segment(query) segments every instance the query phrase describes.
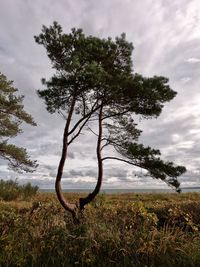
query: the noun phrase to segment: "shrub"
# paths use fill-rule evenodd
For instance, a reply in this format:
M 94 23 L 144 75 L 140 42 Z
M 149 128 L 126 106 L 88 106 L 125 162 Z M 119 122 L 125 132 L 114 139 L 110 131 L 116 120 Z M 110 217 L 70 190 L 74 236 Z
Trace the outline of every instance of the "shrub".
M 20 195 L 20 189 L 16 181 L 15 179 L 15 181 L 11 180 L 6 181 L 2 180 L 0 180 L 0 199 L 7 201 L 11 201 L 17 199 Z
M 35 195 L 39 189 L 38 186 L 33 186 L 29 183 L 26 184 L 21 186 L 17 182 L 17 180 L 14 181 L 12 180 L 5 181 L 1 179 L 0 182 L 0 199 L 6 201 L 10 201 L 15 200 L 20 198 L 22 199 L 26 199 Z
M 24 199 L 28 199 L 26 198 L 31 197 L 35 195 L 36 195 L 37 192 L 39 188 L 38 186 L 32 186 L 30 182 L 22 186 L 21 191 Z

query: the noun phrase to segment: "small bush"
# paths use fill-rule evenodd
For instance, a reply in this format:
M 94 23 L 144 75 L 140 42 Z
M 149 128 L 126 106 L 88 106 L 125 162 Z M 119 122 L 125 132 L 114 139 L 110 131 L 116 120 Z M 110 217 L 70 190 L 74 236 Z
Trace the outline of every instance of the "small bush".
M 29 183 L 26 184 L 21 186 L 21 185 L 18 184 L 16 180 L 15 181 L 11 180 L 5 181 L 1 179 L 0 182 L 0 199 L 6 201 L 12 201 L 20 198 L 22 199 L 26 199 L 35 195 L 39 189 L 38 186 L 33 186 Z
M 21 192 L 22 194 L 24 199 L 26 199 L 35 195 L 36 195 L 37 192 L 39 188 L 38 186 L 32 186 L 30 182 L 26 184 L 21 187 Z

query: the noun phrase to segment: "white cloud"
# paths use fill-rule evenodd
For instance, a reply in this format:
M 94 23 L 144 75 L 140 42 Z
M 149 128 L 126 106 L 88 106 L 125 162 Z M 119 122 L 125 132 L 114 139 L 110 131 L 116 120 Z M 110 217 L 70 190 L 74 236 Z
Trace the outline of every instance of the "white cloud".
M 199 63 L 200 61 L 200 59 L 199 58 L 191 57 L 190 59 L 189 57 L 186 61 L 186 62 L 191 63 Z
M 187 82 L 191 81 L 191 77 L 183 77 L 182 79 L 181 77 L 181 81 L 184 83 L 189 83 Z

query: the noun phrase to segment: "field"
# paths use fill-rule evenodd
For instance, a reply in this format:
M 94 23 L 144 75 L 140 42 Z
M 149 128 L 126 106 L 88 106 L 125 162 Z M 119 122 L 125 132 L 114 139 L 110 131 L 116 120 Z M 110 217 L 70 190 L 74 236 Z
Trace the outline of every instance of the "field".
M 39 193 L 29 200 L 0 201 L 0 266 L 4 267 L 17 266 L 32 266 L 36 267 L 45 266 L 113 266 L 154 267 L 179 267 L 200 267 L 200 193 L 166 194 L 132 194 L 101 195 L 90 205 L 86 208 L 81 218 L 81 224 L 73 225 L 70 215 L 61 208 L 54 194 L 50 193 Z M 65 194 L 72 201 L 80 197 L 78 193 Z

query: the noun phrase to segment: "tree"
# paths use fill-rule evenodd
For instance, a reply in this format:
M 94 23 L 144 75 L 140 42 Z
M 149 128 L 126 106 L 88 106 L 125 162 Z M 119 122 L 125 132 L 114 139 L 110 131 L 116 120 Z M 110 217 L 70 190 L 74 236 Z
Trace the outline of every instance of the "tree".
M 20 127 L 21 123 L 24 122 L 31 125 L 36 126 L 36 124 L 31 116 L 25 111 L 24 112 L 24 107 L 22 103 L 23 99 L 23 96 L 16 96 L 18 89 L 13 87 L 13 82 L 7 80 L 6 76 L 0 73 L 0 158 L 8 160 L 9 164 L 8 164 L 11 169 L 17 171 L 21 171 L 32 172 L 37 166 L 36 161 L 31 161 L 25 149 L 12 144 L 8 143 L 9 138 L 12 138 L 21 133 L 23 131 Z
M 182 166 L 176 166 L 171 162 L 165 162 L 160 159 L 160 151 L 146 147 L 138 143 L 138 138 L 142 132 L 136 128 L 137 125 L 134 120 L 135 116 L 139 116 L 143 118 L 149 118 L 158 117 L 162 110 L 164 103 L 173 99 L 176 94 L 168 85 L 168 81 L 165 77 L 155 76 L 151 78 L 147 78 L 133 72 L 131 55 L 133 48 L 132 43 L 126 42 L 125 33 L 113 40 L 111 38 L 103 39 L 91 36 L 86 36 L 81 29 L 72 29 L 72 33 L 64 34 L 60 25 L 56 21 L 49 27 L 43 26 L 41 35 L 35 36 L 36 43 L 44 45 L 51 61 L 56 73 L 49 81 L 42 79 L 43 84 L 47 88 L 38 91 L 39 96 L 44 99 L 47 109 L 51 113 L 58 112 L 66 120 L 63 138 L 63 147 L 61 159 L 58 168 L 55 187 L 58 198 L 63 207 L 72 213 L 73 217 L 77 219 L 77 211 L 83 209 L 86 204 L 93 200 L 100 190 L 103 176 L 103 161 L 111 159 L 119 160 L 146 169 L 153 178 L 164 180 L 169 185 L 175 187 L 179 192 L 179 183 L 176 178 L 187 170 Z M 68 202 L 63 196 L 61 188 L 61 183 L 62 175 L 69 145 L 73 142 L 86 127 L 91 130 L 90 126 L 94 119 L 98 121 L 97 145 L 96 149 L 98 165 L 98 177 L 96 186 L 93 192 L 85 198 L 80 198 L 79 203 L 73 204 Z M 122 157 L 102 156 L 103 150 L 111 144 Z M 76 116 L 76 123 L 72 122 Z

